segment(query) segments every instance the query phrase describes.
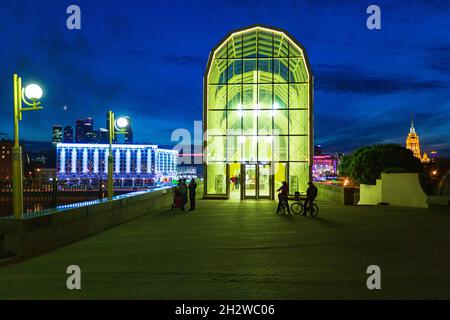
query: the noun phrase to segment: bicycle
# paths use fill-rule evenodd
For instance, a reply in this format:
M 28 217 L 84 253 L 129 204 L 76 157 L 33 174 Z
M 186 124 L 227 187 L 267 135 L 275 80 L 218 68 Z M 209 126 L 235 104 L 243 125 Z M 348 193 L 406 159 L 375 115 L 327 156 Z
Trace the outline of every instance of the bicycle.
M 298 214 L 303 214 L 305 207 L 306 197 L 302 200 L 299 192 L 296 192 L 295 195 L 294 201 L 291 205 L 291 211 L 295 214 L 300 215 Z M 319 209 L 318 205 L 313 201 L 313 202 L 310 207 L 311 208 L 308 208 L 312 217 L 316 217 L 318 215 Z

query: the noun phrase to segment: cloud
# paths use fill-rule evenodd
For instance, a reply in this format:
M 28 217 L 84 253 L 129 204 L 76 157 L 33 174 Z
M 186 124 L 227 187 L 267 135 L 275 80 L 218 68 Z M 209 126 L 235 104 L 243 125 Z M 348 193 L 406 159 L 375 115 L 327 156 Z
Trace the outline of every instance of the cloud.
M 404 92 L 414 92 L 426 90 L 440 89 L 450 87 L 447 82 L 435 80 L 419 80 L 411 75 L 382 75 L 366 71 L 354 65 L 327 65 L 323 64 L 316 67 L 315 80 L 315 89 L 318 90 L 333 92 L 350 93 L 371 95 L 384 94 L 390 94 Z
M 439 46 L 435 46 L 429 49 L 427 57 L 428 56 L 431 63 L 430 62 L 430 67 L 434 70 L 441 72 L 447 75 L 450 74 L 450 44 L 446 44 L 446 45 Z
M 206 63 L 205 59 L 200 57 L 191 55 L 170 54 L 166 54 L 161 57 L 162 61 L 166 63 L 184 66 L 185 65 L 205 66 L 207 64 Z

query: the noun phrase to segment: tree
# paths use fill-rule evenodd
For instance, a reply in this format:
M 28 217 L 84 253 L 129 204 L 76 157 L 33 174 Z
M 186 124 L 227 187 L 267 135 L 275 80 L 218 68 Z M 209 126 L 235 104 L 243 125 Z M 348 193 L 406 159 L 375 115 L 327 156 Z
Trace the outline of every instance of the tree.
M 391 173 L 405 173 L 416 172 L 420 173 L 422 170 L 422 165 L 419 159 L 416 158 L 410 150 L 395 144 L 379 144 L 381 145 L 366 146 L 358 149 L 352 154 L 348 156 L 344 156 L 339 167 L 340 175 L 349 177 L 354 181 L 366 184 L 376 184 L 376 179 L 380 178 L 382 172 Z

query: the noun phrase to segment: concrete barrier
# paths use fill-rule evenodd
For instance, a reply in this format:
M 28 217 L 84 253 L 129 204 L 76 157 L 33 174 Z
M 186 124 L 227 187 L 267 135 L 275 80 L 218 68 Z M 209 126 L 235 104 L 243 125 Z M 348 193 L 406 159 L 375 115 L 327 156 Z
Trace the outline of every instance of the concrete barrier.
M 57 209 L 36 217 L 22 220 L 4 219 L 0 220 L 0 265 L 16 262 L 80 240 L 141 216 L 164 209 L 170 209 L 172 202 L 172 187 L 167 187 L 154 190 L 137 192 L 115 197 L 112 201 L 104 200 L 94 201 L 84 204 L 76 204 L 73 208 Z
M 360 192 L 361 192 L 359 204 L 368 205 L 375 205 L 381 202 L 396 206 L 423 208 L 428 208 L 427 197 L 420 184 L 418 173 L 382 173 L 381 178 L 377 180 L 376 185 L 360 185 Z
M 320 201 L 331 201 L 339 204 L 346 205 L 354 205 L 358 203 L 359 199 L 359 189 L 356 187 L 344 187 L 340 185 L 336 185 L 317 182 L 315 184 L 318 189 L 318 195 L 317 199 Z

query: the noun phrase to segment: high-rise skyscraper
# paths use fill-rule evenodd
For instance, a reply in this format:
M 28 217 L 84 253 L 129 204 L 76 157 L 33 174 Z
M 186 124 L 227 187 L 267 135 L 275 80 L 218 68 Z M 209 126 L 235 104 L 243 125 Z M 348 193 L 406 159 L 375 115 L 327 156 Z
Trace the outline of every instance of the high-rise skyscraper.
M 98 142 L 101 144 L 108 144 L 109 142 L 109 132 L 108 130 L 104 128 L 100 128 L 98 131 Z
M 73 143 L 74 141 L 74 131 L 72 126 L 65 126 L 64 129 L 63 142 L 66 143 Z
M 75 142 L 79 143 L 83 142 L 84 134 L 84 121 L 82 120 L 78 120 L 76 121 L 75 134 Z
M 415 157 L 421 159 L 420 147 L 420 143 L 419 138 L 415 130 L 414 124 L 413 120 L 411 120 L 411 124 L 410 131 L 407 137 L 406 142 L 406 148 L 412 151 Z
M 425 163 L 429 163 L 430 161 L 426 152 L 425 154 L 424 152 L 423 157 L 421 154 L 419 137 L 415 130 L 413 119 L 412 118 L 411 123 L 410 131 L 406 139 L 406 148 L 412 151 L 415 157 L 422 161 L 421 162 Z
M 88 117 L 87 118 L 78 120 L 76 122 L 75 137 L 75 141 L 78 143 L 85 143 L 96 142 L 96 134 L 93 129 L 94 123 L 92 118 Z
M 57 144 L 62 142 L 63 134 L 63 127 L 58 125 L 56 125 L 52 127 L 52 141 L 54 148 L 56 145 Z

